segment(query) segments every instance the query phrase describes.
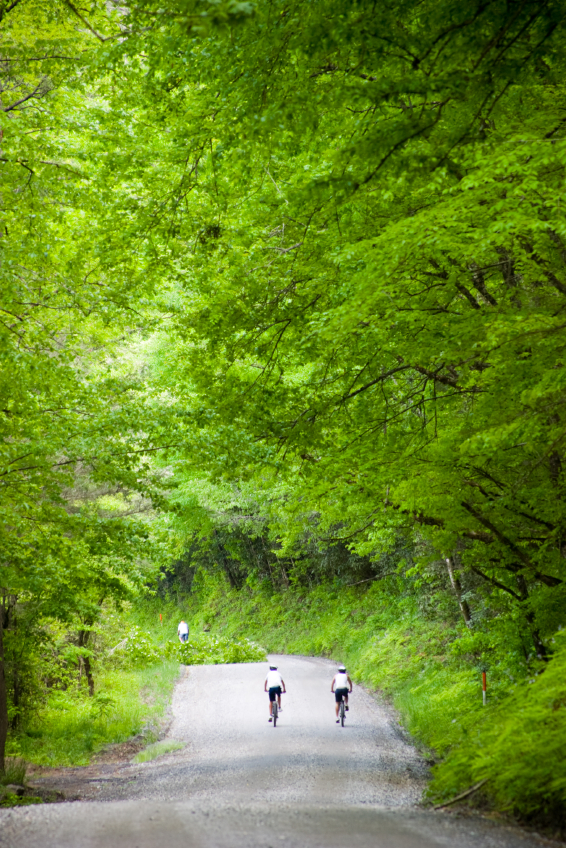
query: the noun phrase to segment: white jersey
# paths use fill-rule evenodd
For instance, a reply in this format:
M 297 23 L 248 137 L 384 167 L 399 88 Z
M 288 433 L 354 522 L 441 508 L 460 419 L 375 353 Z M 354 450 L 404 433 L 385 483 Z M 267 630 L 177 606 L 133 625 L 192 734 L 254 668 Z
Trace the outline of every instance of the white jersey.
M 277 670 L 270 670 L 267 675 L 267 685 L 268 689 L 276 687 L 280 687 L 282 683 L 282 679 L 281 676 Z
M 340 673 L 340 672 L 335 675 L 334 681 L 335 685 L 335 690 L 340 689 L 349 688 L 348 677 L 347 673 Z

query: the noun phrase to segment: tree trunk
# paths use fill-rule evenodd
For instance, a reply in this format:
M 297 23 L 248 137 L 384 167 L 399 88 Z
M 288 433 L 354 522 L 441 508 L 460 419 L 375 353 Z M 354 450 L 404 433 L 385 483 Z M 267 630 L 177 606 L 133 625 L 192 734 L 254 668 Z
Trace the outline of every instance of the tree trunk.
M 553 451 L 549 457 L 549 465 L 550 475 L 553 486 L 557 487 L 559 483 L 562 469 L 562 464 L 560 455 L 557 451 Z
M 222 566 L 222 567 L 228 579 L 231 588 L 238 590 L 240 587 L 237 579 L 230 566 L 229 558 L 216 530 L 213 531 Z
M 525 617 L 529 627 L 535 648 L 538 659 L 548 661 L 548 655 L 546 647 L 540 635 L 536 622 L 535 614 L 532 609 L 525 608 Z M 527 604 L 529 600 L 529 590 L 525 578 L 521 573 L 516 575 L 516 580 L 522 602 Z
M 4 604 L 0 605 L 0 774 L 5 770 L 5 752 L 8 729 L 8 713 L 7 692 L 3 638 L 4 622 Z
M 20 707 L 22 699 L 22 690 L 21 679 L 17 663 L 16 661 L 13 666 L 12 681 L 12 703 L 13 709 L 12 718 L 10 724 L 12 730 L 16 730 L 20 724 L 21 718 Z
M 88 684 L 89 694 L 92 698 L 94 695 L 94 680 L 90 658 L 89 656 L 82 656 L 81 658 Z M 91 630 L 81 630 L 78 635 L 79 647 L 87 647 L 91 633 Z
M 262 533 L 260 539 L 263 559 L 269 572 L 271 582 L 274 587 L 276 585 L 276 581 L 274 578 L 274 574 L 271 562 L 269 556 L 269 551 L 265 543 L 265 540 Z
M 526 612 L 526 618 L 528 623 L 538 659 L 547 662 L 549 658 L 546 647 L 540 635 L 540 632 L 535 622 L 535 614 L 531 611 Z
M 457 599 L 463 617 L 467 627 L 472 627 L 470 608 L 466 600 L 462 598 L 462 587 L 459 579 L 454 572 L 454 563 L 452 557 L 446 557 L 446 563 L 450 581 Z
M 94 695 L 94 680 L 92 672 L 90 657 L 86 656 L 82 659 L 84 659 L 84 666 L 89 688 L 89 694 L 92 698 Z
M 284 562 L 280 562 L 280 566 L 281 574 L 284 586 L 288 589 L 290 587 L 290 583 L 288 575 L 283 563 Z

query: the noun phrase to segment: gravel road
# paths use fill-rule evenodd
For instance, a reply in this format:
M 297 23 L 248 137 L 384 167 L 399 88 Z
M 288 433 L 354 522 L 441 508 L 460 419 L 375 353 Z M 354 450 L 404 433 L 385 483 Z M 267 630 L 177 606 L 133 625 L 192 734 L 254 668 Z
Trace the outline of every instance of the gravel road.
M 150 781 L 142 777 L 135 793 L 167 800 L 184 798 L 201 799 L 213 798 L 219 804 L 244 802 L 301 804 L 365 803 L 397 806 L 417 803 L 425 786 L 427 769 L 415 750 L 404 740 L 385 710 L 363 688 L 355 687 L 345 728 L 336 725 L 330 685 L 336 669 L 329 661 L 315 658 L 274 657 L 288 690 L 282 701 L 283 709 L 275 729 L 268 721 L 268 698 L 263 690 L 267 664 L 193 667 L 176 688 L 173 704 L 174 721 L 170 731 L 171 738 L 187 743 L 186 751 L 164 764 L 162 777 L 153 765 Z
M 345 728 L 336 725 L 330 685 L 336 666 L 323 659 L 283 656 L 275 658 L 288 690 L 276 729 L 268 720 L 267 697 L 263 690 L 267 664 L 190 667 L 176 686 L 172 707 L 173 718 L 168 737 L 184 744 L 184 749 L 144 764 L 118 763 L 101 770 L 73 769 L 59 775 L 59 789 L 80 786 L 80 802 L 0 810 L 0 847 L 7 848 L 142 848 L 165 845 L 169 848 L 274 848 L 281 845 L 309 848 L 349 845 L 361 848 L 427 848 L 434 846 L 458 846 L 462 848 L 531 848 L 549 843 L 479 818 L 464 818 L 416 809 L 427 779 L 427 765 L 403 736 L 390 711 L 359 686 L 354 688 Z

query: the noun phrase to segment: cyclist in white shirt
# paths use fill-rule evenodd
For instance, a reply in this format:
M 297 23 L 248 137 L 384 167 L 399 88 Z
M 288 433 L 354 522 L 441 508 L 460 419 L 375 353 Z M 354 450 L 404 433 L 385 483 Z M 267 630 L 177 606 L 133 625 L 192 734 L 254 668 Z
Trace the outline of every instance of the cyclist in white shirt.
M 345 666 L 339 666 L 337 674 L 334 676 L 331 687 L 331 692 L 335 694 L 335 699 L 336 723 L 339 723 L 339 712 L 340 702 L 344 699 L 345 705 L 345 709 L 349 711 L 348 700 L 348 694 L 352 692 L 352 682 L 347 672 Z
M 271 665 L 265 681 L 264 690 L 269 693 L 269 717 L 268 721 L 272 722 L 272 705 L 277 697 L 279 711 L 281 711 L 281 694 L 286 692 L 285 684 L 281 676 L 278 671 L 276 666 Z

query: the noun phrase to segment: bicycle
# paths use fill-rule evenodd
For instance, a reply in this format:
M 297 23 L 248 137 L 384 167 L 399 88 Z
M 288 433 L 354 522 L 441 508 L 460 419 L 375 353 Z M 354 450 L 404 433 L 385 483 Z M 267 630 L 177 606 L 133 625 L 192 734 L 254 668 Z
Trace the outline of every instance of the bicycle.
M 340 722 L 342 727 L 344 727 L 345 717 L 345 702 L 343 697 L 340 702 L 339 713 Z
M 276 724 L 278 715 L 278 709 L 277 696 L 274 701 L 272 703 L 272 711 L 273 725 L 275 728 Z

